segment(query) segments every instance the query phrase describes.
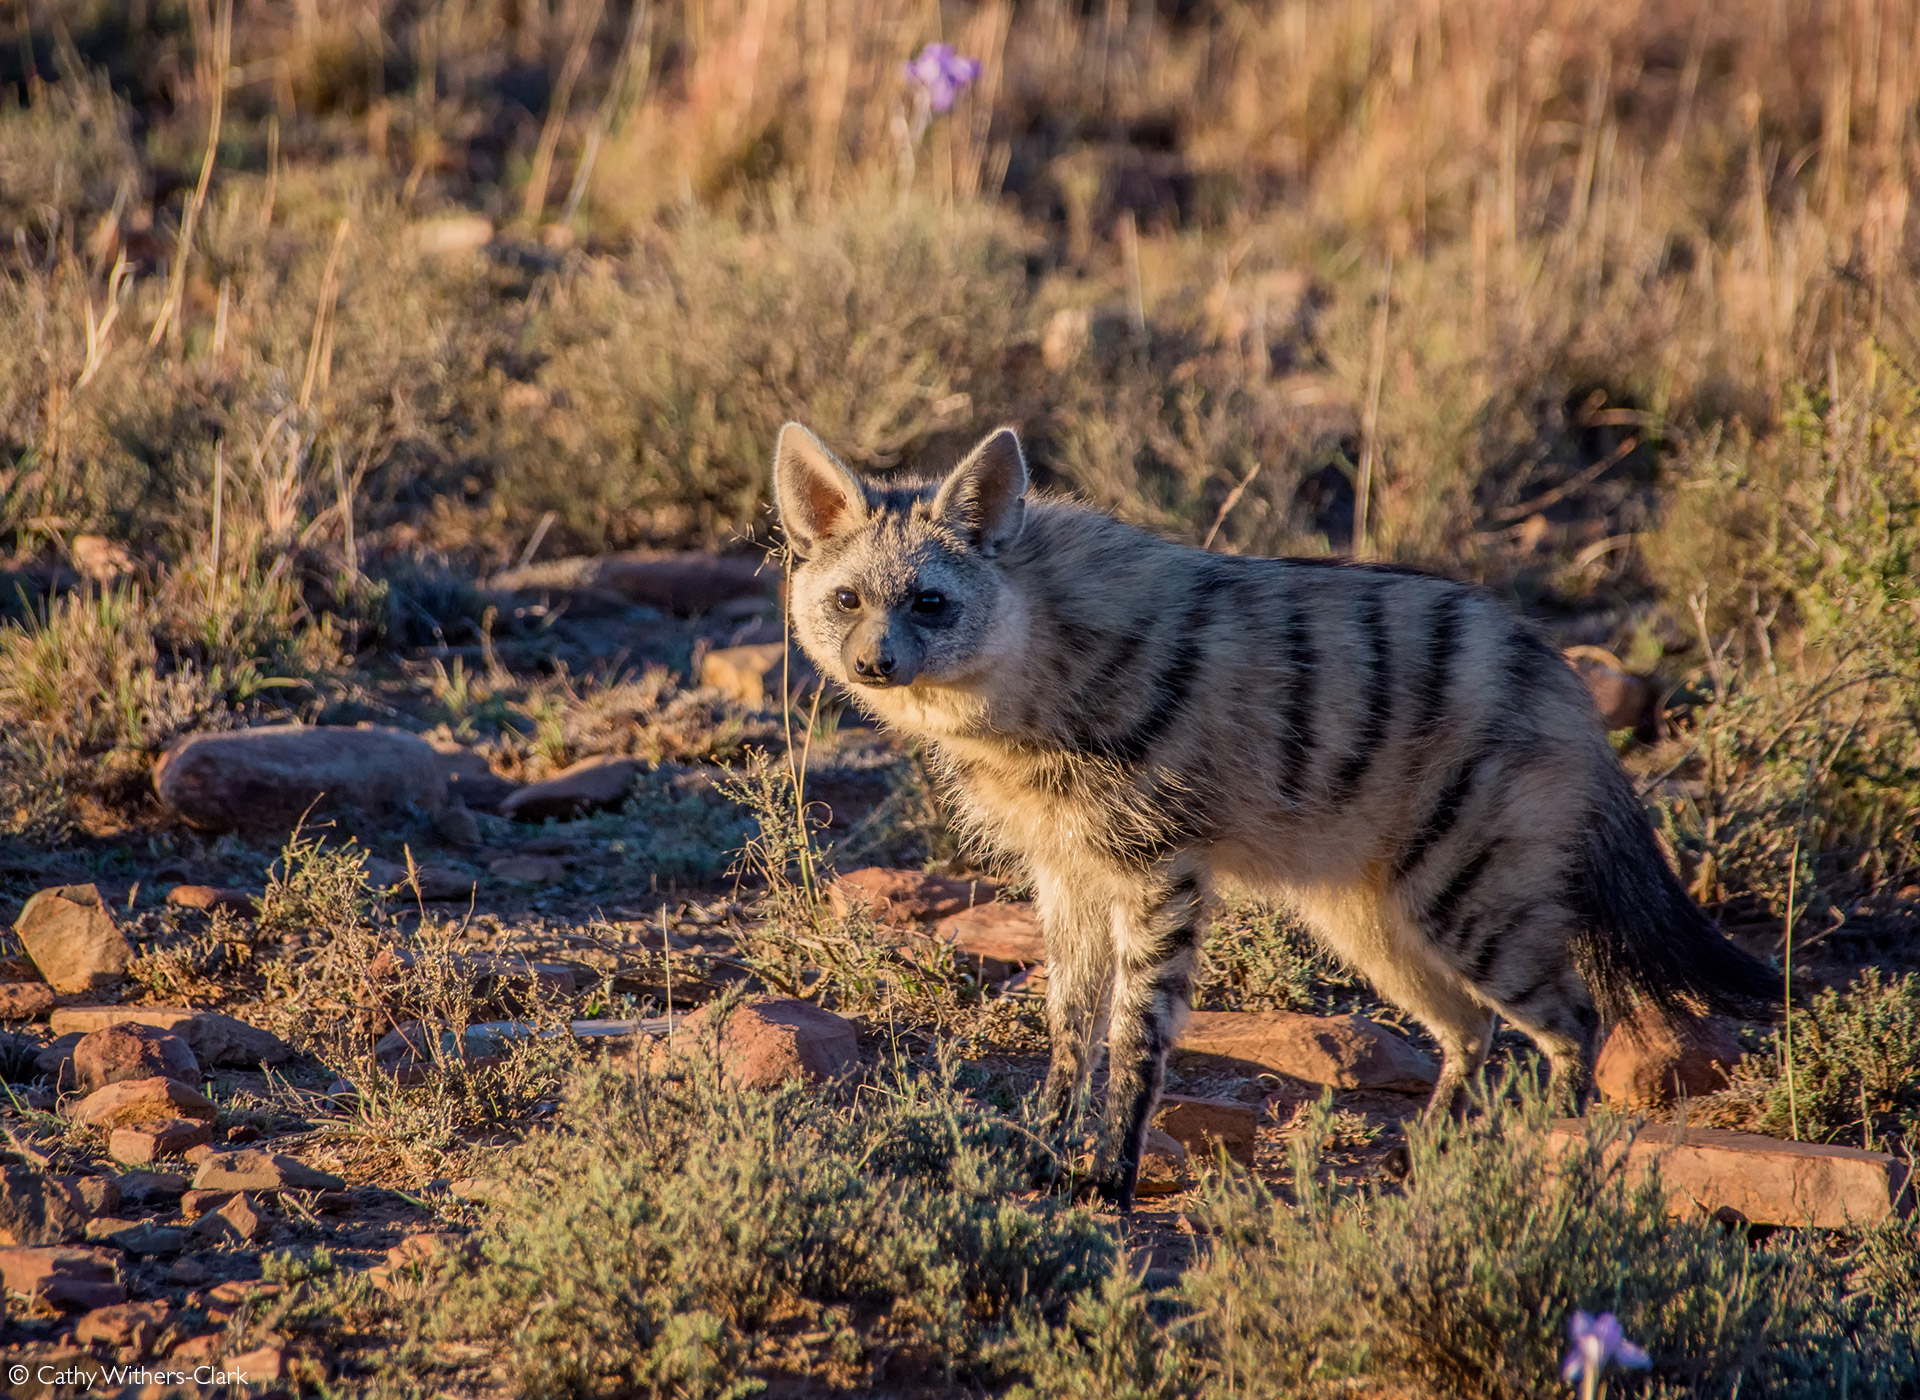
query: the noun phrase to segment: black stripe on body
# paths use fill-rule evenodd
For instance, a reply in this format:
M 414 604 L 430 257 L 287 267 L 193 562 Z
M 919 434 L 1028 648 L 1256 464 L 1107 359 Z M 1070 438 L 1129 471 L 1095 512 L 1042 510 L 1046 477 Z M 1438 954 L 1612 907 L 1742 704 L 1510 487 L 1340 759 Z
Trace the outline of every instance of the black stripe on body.
M 1482 936 L 1470 959 L 1467 972 L 1470 983 L 1478 987 L 1488 980 L 1505 947 L 1534 911 L 1530 909 L 1524 909 L 1509 916 L 1494 929 Z M 1470 933 L 1476 922 L 1469 920 L 1461 934 Z M 1465 952 L 1465 936 L 1460 939 L 1460 951 Z
M 1317 746 L 1314 718 L 1318 660 L 1305 600 L 1295 593 L 1281 638 L 1285 651 L 1287 694 L 1283 717 L 1279 781 L 1280 794 L 1289 801 L 1299 799 Z
M 1452 682 L 1452 668 L 1457 653 L 1464 594 L 1450 588 L 1442 593 L 1433 611 L 1426 662 L 1420 677 L 1415 702 L 1415 732 L 1424 738 L 1429 737 L 1438 729 L 1445 714 L 1447 694 Z
M 1435 940 L 1444 946 L 1452 944 L 1460 908 L 1491 864 L 1499 843 L 1497 839 L 1485 845 L 1461 866 L 1430 902 L 1422 918 L 1422 925 Z
M 1139 764 L 1173 725 L 1188 704 L 1202 667 L 1205 637 L 1213 622 L 1213 599 L 1232 584 L 1232 575 L 1218 568 L 1205 571 L 1196 582 L 1189 604 L 1182 618 L 1169 662 L 1149 687 L 1155 699 L 1146 713 L 1134 726 L 1117 736 L 1088 736 L 1079 744 L 1084 750 L 1130 768 Z
M 1464 808 L 1485 755 L 1477 751 L 1459 764 L 1438 796 L 1423 823 L 1396 861 L 1393 874 L 1395 881 L 1403 880 L 1419 866 L 1431 849 L 1453 830 Z
M 1359 627 L 1366 640 L 1370 685 L 1365 701 L 1366 708 L 1356 732 L 1354 744 L 1337 769 L 1329 795 L 1330 801 L 1338 805 L 1350 799 L 1380 750 L 1391 718 L 1393 700 L 1389 667 L 1389 640 L 1380 593 L 1376 589 L 1366 595 L 1361 605 Z

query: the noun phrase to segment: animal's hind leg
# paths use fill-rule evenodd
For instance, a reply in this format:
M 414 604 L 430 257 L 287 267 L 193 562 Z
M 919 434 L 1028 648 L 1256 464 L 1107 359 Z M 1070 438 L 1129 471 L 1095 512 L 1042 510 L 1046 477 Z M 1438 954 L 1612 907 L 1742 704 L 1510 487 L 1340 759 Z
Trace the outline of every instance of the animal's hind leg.
M 1299 910 L 1318 937 L 1351 966 L 1367 978 L 1383 996 L 1419 1021 L 1435 1039 L 1441 1050 L 1441 1067 L 1426 1113 L 1428 1121 L 1464 1115 L 1469 1103 L 1469 1087 L 1484 1065 L 1491 1045 L 1494 1021 L 1493 1011 L 1390 905 L 1349 897 L 1333 902 L 1298 900 Z
M 1593 1067 L 1596 1052 L 1598 1017 L 1587 989 L 1569 959 L 1559 967 L 1550 966 L 1520 986 L 1510 990 L 1497 987 L 1483 988 L 1504 1015 L 1545 1053 L 1550 1065 L 1548 1095 L 1555 1112 L 1578 1115 L 1585 1112 L 1593 1093 Z

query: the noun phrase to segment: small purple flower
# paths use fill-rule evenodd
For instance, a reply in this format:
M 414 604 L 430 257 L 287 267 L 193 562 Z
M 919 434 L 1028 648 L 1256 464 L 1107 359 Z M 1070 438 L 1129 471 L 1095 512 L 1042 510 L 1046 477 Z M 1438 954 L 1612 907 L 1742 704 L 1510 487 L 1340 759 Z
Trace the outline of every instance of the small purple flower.
M 943 43 L 928 43 L 918 56 L 903 66 L 903 73 L 907 81 L 925 95 L 932 112 L 945 113 L 950 110 L 961 92 L 979 77 L 982 67 L 979 60 L 959 56 L 951 46 Z
M 1581 1380 L 1584 1395 L 1594 1395 L 1606 1366 L 1613 1363 L 1627 1369 L 1644 1369 L 1650 1366 L 1650 1358 L 1644 1350 L 1625 1338 L 1622 1326 L 1612 1313 L 1603 1313 L 1597 1317 L 1576 1309 L 1569 1323 L 1571 1346 L 1563 1362 L 1562 1371 L 1563 1380 L 1570 1384 Z

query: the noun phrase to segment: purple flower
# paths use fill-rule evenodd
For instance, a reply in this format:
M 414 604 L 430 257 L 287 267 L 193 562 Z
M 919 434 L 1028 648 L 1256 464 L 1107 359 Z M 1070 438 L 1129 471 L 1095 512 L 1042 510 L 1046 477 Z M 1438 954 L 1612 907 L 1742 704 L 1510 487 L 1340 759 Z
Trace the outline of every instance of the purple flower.
M 1622 1326 L 1612 1313 L 1603 1313 L 1597 1317 L 1576 1309 L 1569 1323 L 1571 1346 L 1563 1362 L 1562 1375 L 1565 1382 L 1583 1381 L 1584 1392 L 1592 1395 L 1607 1365 L 1615 1364 L 1628 1369 L 1644 1369 L 1650 1366 L 1650 1358 L 1644 1350 L 1625 1338 Z
M 951 109 L 960 93 L 980 75 L 982 66 L 979 60 L 958 56 L 951 46 L 943 43 L 928 43 L 918 56 L 903 66 L 903 74 L 908 82 L 925 94 L 932 113 L 946 113 Z

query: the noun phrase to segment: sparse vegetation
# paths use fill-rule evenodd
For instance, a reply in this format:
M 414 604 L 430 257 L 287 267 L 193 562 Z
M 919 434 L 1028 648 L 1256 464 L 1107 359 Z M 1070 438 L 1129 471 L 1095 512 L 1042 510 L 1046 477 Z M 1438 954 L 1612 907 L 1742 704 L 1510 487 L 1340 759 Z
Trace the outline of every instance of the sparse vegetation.
M 1769 1236 L 1682 1217 L 1607 1169 L 1608 1122 L 1550 1167 L 1524 1062 L 1469 1125 L 1420 1130 L 1364 1098 L 1276 1096 L 1253 1173 L 1215 1174 L 1137 1237 L 1028 1184 L 1025 1098 L 1043 1067 L 1040 998 L 977 978 L 936 941 L 835 910 L 831 865 L 878 862 L 977 875 L 918 762 L 823 706 L 756 710 L 698 683 L 710 649 L 780 639 L 772 592 L 665 608 L 606 587 L 506 587 L 503 572 L 614 549 L 754 552 L 771 542 L 765 465 L 780 422 L 803 416 L 857 467 L 882 474 L 938 468 L 990 426 L 1016 424 L 1042 483 L 1215 551 L 1364 556 L 1478 578 L 1564 643 L 1599 648 L 1649 687 L 1648 712 L 1614 734 L 1694 892 L 1728 929 L 1815 979 L 1792 1027 L 1751 1025 L 1731 1089 L 1686 1103 L 1688 1120 L 1912 1155 L 1920 1129 L 1920 293 L 1911 187 L 1920 164 L 1920 19 L 1913 4 L 1341 0 L 1168 4 L 395 0 L 114 5 L 46 0 L 0 20 L 0 883 L 99 882 L 135 949 L 122 1001 L 241 1010 L 304 1053 L 270 1075 L 208 1065 L 221 1131 L 343 1152 L 395 1216 L 486 1243 L 404 1263 L 395 1293 L 307 1202 L 279 1201 L 261 1276 L 286 1287 L 221 1321 L 224 1347 L 291 1345 L 287 1384 L 306 1393 L 737 1395 L 758 1387 L 1116 1397 L 1551 1394 L 1569 1308 L 1614 1312 L 1656 1364 L 1628 1395 L 1908 1394 L 1920 1362 L 1920 1251 L 1911 1224 Z M 283 720 L 398 726 L 462 751 L 468 777 L 531 783 L 594 757 L 642 761 L 623 798 L 534 824 L 461 800 L 391 828 L 350 815 L 294 833 L 190 831 L 155 800 L 153 765 L 184 734 Z M 884 1052 L 855 1084 L 762 1094 L 602 1056 L 570 1023 L 678 1012 L 738 981 L 849 1014 Z M 1230 904 L 1206 952 L 1205 1008 L 1393 1015 L 1275 911 Z M 90 1137 L 53 1112 L 37 1025 L 0 1041 L 9 1170 L 104 1171 Z M 916 110 L 900 64 L 932 38 L 984 64 L 949 113 Z M 256 913 L 161 904 L 187 878 L 265 889 Z M 575 992 L 500 970 L 565 957 Z M 50 1340 L 68 1324 L 11 1301 L 7 1318 Z M 494 1205 L 448 1185 L 473 1174 L 504 1184 Z

